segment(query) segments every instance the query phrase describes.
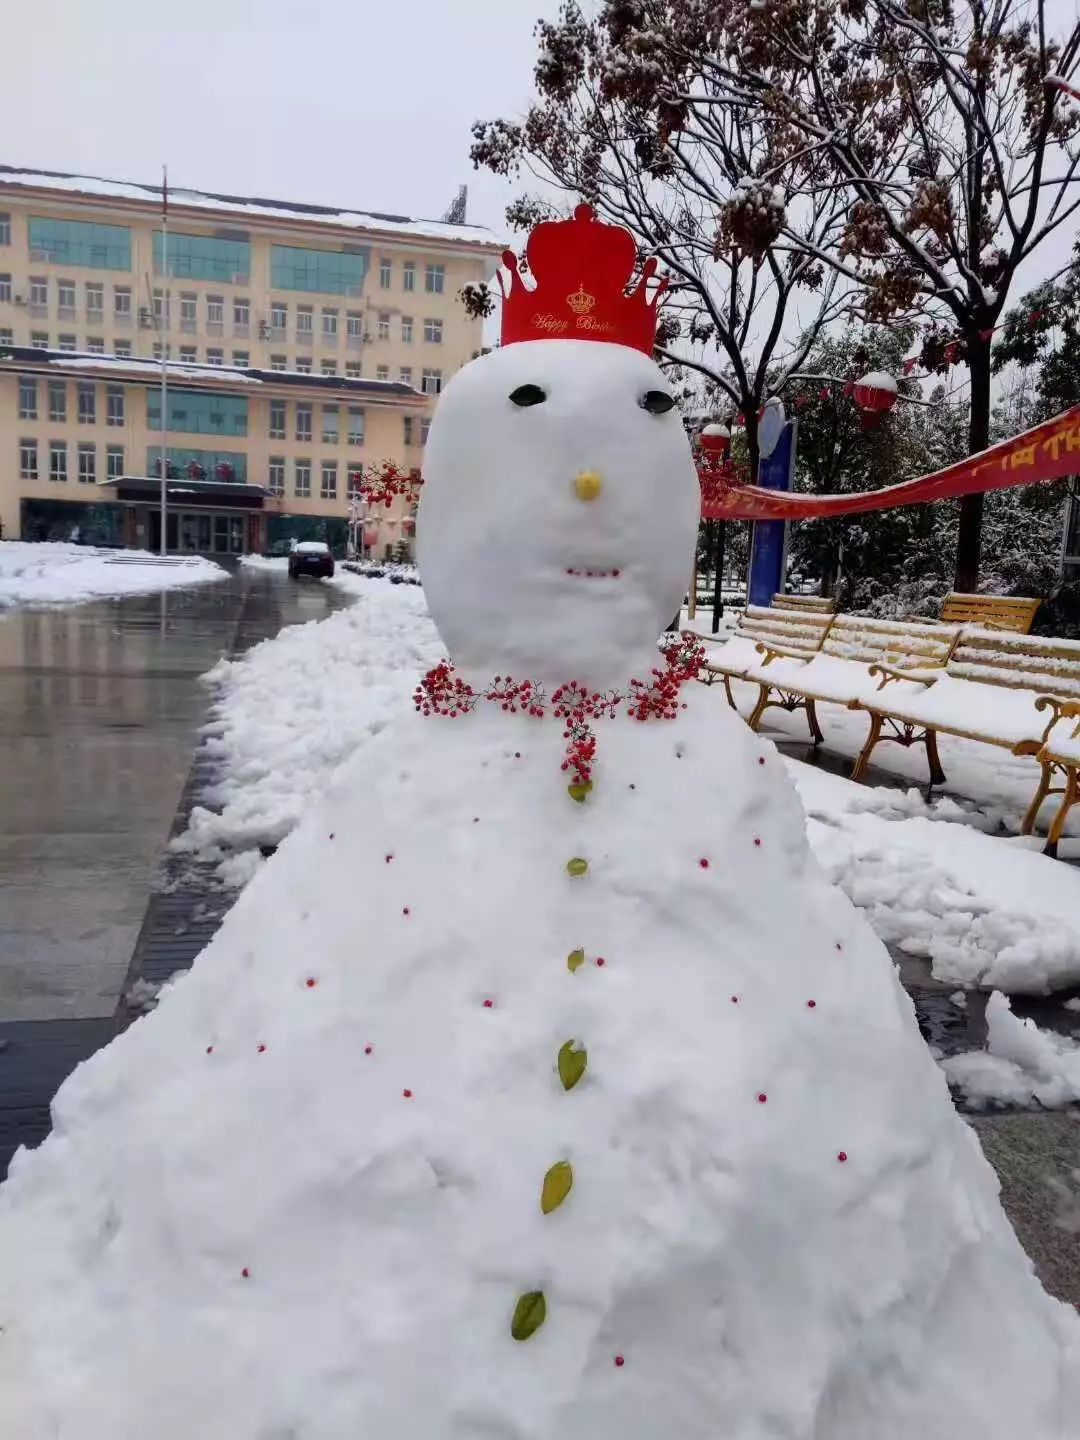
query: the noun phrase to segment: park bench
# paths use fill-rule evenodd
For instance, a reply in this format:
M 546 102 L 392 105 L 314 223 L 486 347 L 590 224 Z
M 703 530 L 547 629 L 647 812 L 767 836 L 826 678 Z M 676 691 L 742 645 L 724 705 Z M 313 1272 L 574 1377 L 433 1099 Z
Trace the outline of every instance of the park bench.
M 1060 717 L 1063 722 L 1073 718 L 1078 722 L 1071 729 L 1064 723 L 1055 727 L 1046 742 L 1035 755 L 1041 766 L 1040 784 L 1032 803 L 1032 826 L 1044 799 L 1053 794 L 1061 794 L 1062 801 L 1050 825 L 1044 853 L 1055 857 L 1063 832 L 1067 816 L 1072 806 L 1080 802 L 1080 701 L 1070 701 L 1061 707 Z M 1062 782 L 1059 786 L 1054 781 L 1060 775 Z
M 941 622 L 980 627 L 986 629 L 1003 630 L 1019 634 L 1028 634 L 1042 600 L 1023 597 L 1009 597 L 951 592 L 943 603 Z
M 943 733 L 1004 748 L 1018 755 L 1033 755 L 1041 761 L 1041 780 L 1021 825 L 1022 834 L 1032 833 L 1042 803 L 1050 793 L 1064 793 L 1071 806 L 1076 777 L 1068 777 L 1070 741 L 1053 733 L 1059 721 L 1080 713 L 1080 642 L 967 627 L 953 646 L 946 665 L 935 674 L 906 675 L 898 687 L 893 675 L 883 670 L 880 690 L 858 697 L 849 708 L 866 710 L 870 717 L 869 734 L 852 771 L 852 779 L 862 779 L 876 745 L 886 740 L 906 746 L 925 744 L 930 772 L 930 787 L 945 780 L 937 755 L 937 734 Z M 1065 791 L 1056 790 L 1051 782 L 1058 772 L 1066 773 Z
M 808 607 L 774 607 L 749 606 L 739 615 L 734 634 L 730 638 L 688 631 L 695 638 L 720 645 L 721 649 L 702 666 L 699 677 L 705 685 L 723 681 L 729 705 L 736 708 L 730 685 L 731 679 L 742 679 L 748 670 L 761 663 L 762 654 L 767 650 L 781 650 L 791 655 L 808 658 L 817 653 L 834 619 L 832 612 Z

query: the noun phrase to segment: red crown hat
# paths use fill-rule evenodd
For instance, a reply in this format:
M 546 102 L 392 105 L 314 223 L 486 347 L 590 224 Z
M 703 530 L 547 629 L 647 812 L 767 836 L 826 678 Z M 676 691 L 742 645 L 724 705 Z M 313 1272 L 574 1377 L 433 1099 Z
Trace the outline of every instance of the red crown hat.
M 591 340 L 625 345 L 651 355 L 654 345 L 658 301 L 668 282 L 663 278 L 650 298 L 645 287 L 658 268 L 654 257 L 645 262 L 639 284 L 628 294 L 626 290 L 636 264 L 636 244 L 630 231 L 598 221 L 590 205 L 577 205 L 572 220 L 542 222 L 531 232 L 525 251 L 529 270 L 537 281 L 534 289 L 526 288 L 513 251 L 504 251 L 503 262 L 511 272 L 509 290 L 498 272 L 504 301 L 502 313 L 502 345 L 541 339 Z

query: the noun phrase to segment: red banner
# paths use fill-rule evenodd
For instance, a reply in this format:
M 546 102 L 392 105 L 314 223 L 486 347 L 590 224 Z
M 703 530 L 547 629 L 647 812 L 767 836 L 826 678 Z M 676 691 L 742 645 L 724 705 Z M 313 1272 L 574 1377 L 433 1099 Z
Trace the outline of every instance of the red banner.
M 954 498 L 967 494 L 1018 486 L 1080 474 L 1080 404 L 1056 418 L 941 471 L 874 491 L 832 495 L 792 494 L 767 490 L 757 486 L 733 483 L 726 474 L 700 467 L 703 483 L 703 518 L 781 520 L 836 516 Z

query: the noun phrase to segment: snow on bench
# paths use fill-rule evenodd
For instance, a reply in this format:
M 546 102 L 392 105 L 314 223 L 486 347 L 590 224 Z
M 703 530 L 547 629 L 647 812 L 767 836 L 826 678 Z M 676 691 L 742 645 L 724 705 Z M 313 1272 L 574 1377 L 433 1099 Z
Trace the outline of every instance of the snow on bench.
M 734 678 L 742 679 L 748 670 L 761 663 L 762 655 L 770 650 L 780 650 L 789 655 L 808 658 L 817 653 L 835 617 L 830 611 L 806 608 L 778 608 L 749 606 L 739 615 L 734 636 L 722 643 L 722 647 L 702 668 L 699 678 L 707 685 L 723 680 L 729 703 L 736 708 L 729 681 Z M 714 637 L 687 632 L 710 642 Z
M 1037 812 L 1042 803 L 1049 795 L 1061 794 L 1062 800 L 1049 828 L 1045 853 L 1055 856 L 1070 808 L 1080 802 L 1080 701 L 1073 700 L 1061 707 L 1060 723 L 1052 728 L 1045 743 L 1036 754 L 1041 766 L 1040 783 L 1031 807 Z M 1076 720 L 1076 724 L 1070 729 L 1067 720 Z M 1061 780 L 1060 786 L 1053 783 L 1059 776 Z

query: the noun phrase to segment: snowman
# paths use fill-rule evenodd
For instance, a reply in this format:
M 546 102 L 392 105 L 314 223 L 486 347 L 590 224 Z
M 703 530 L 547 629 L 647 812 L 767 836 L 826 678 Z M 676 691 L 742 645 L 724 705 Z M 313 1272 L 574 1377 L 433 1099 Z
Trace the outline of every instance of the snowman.
M 0 1411 L 14 1440 L 635 1440 L 1016 1440 L 1065 1440 L 1080 1433 L 1080 1322 L 1041 1289 L 999 1205 L 995 1177 L 953 1107 L 881 943 L 808 856 L 802 811 L 776 751 L 692 680 L 693 647 L 656 644 L 688 578 L 699 505 L 695 474 L 668 384 L 650 359 L 656 301 L 648 272 L 629 294 L 634 242 L 581 207 L 570 221 L 540 225 L 528 243 L 530 284 L 512 272 L 501 349 L 466 366 L 443 394 L 431 435 L 420 521 L 423 583 L 450 658 L 418 683 L 416 708 L 367 744 L 237 902 L 215 939 L 154 1012 L 77 1070 L 55 1099 L 53 1136 L 16 1160 L 0 1195 Z

